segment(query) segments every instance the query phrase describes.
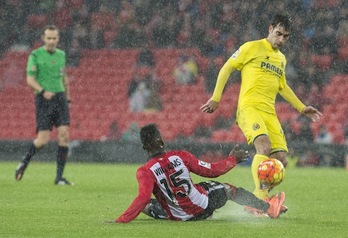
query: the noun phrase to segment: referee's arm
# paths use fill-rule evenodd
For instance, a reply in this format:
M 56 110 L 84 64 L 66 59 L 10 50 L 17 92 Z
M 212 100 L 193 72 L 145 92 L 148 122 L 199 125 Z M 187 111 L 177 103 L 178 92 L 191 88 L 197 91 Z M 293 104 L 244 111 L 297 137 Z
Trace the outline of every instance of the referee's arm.
M 65 76 L 63 78 L 63 84 L 65 89 L 66 97 L 68 102 L 71 102 L 70 91 L 68 80 L 66 73 Z
M 26 81 L 29 86 L 40 93 L 41 93 L 43 89 L 40 85 L 41 84 L 38 84 L 34 76 L 27 76 L 27 77 Z

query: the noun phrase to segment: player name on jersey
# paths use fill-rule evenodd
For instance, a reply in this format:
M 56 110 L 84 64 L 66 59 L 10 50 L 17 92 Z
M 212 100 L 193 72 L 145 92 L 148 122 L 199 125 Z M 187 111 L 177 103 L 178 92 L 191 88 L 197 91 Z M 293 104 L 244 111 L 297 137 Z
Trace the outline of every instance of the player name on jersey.
M 172 170 L 176 167 L 181 165 L 182 164 L 180 159 L 178 158 L 175 159 L 169 163 L 164 165 L 160 167 L 155 169 L 154 172 L 156 175 L 157 176 L 158 176 L 167 172 L 170 170 Z

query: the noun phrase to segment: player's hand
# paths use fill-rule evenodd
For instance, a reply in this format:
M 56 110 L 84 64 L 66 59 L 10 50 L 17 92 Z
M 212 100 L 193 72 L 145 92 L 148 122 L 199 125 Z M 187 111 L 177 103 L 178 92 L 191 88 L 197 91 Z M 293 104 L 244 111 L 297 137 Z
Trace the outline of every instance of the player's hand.
M 317 122 L 319 121 L 321 116 L 322 116 L 322 113 L 318 110 L 315 108 L 311 106 L 306 106 L 302 111 L 301 113 L 312 120 L 313 122 Z
M 200 107 L 200 110 L 203 112 L 207 113 L 211 113 L 215 111 L 218 107 L 219 106 L 219 102 L 216 102 L 211 99 L 210 99 L 206 102 L 208 103 L 206 103 Z
M 239 144 L 235 145 L 234 147 L 229 154 L 229 156 L 232 156 L 236 158 L 238 164 L 239 163 L 243 162 L 247 160 L 248 160 L 249 156 L 250 158 L 249 152 L 242 149 L 240 149 Z

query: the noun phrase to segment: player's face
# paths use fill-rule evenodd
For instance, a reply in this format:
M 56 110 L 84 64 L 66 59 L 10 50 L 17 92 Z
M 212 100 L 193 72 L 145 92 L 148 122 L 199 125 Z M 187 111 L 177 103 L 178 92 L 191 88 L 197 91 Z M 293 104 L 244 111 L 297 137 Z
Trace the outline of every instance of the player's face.
M 279 25 L 275 27 L 273 27 L 272 24 L 269 28 L 269 34 L 267 38 L 267 39 L 270 43 L 271 44 L 273 49 L 278 49 L 280 48 L 288 41 L 290 33 L 284 29 L 284 27 Z
M 42 39 L 44 42 L 46 50 L 50 51 L 54 51 L 57 46 L 57 45 L 59 41 L 59 34 L 57 30 L 52 30 L 46 29 L 43 36 L 42 35 Z

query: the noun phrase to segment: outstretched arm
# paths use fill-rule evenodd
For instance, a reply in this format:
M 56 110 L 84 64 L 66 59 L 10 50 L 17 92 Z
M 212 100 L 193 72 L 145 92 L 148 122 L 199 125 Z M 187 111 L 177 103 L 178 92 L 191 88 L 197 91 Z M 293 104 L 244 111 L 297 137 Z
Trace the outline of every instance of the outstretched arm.
M 245 161 L 249 158 L 249 152 L 239 148 L 239 147 L 238 143 L 231 151 L 226 159 L 213 163 L 209 163 L 202 161 L 199 160 L 192 155 L 191 156 L 190 164 L 189 166 L 192 172 L 198 175 L 205 177 L 214 178 L 212 177 L 217 177 L 226 173 L 232 169 L 238 163 Z
M 137 196 L 129 207 L 120 217 L 116 219 L 116 222 L 121 223 L 126 223 L 131 221 L 135 219 L 143 210 L 149 202 L 151 198 L 153 187 L 153 182 L 150 175 L 140 169 L 140 170 L 137 171 L 137 178 L 139 186 L 138 194 Z
M 284 88 L 279 92 L 282 97 L 294 107 L 297 111 L 302 112 L 302 111 L 305 107 L 305 106 L 295 94 L 291 88 L 286 84 Z
M 296 109 L 302 114 L 306 116 L 312 120 L 314 122 L 318 122 L 320 118 L 323 115 L 317 109 L 311 106 L 305 106 L 298 98 L 289 86 L 286 84 L 284 88 L 280 91 L 281 96 L 287 101 Z
M 207 113 L 211 113 L 215 111 L 218 107 L 222 94 L 224 88 L 231 73 L 235 70 L 231 65 L 231 64 L 228 60 L 220 70 L 212 98 L 210 99 L 203 105 L 200 108 L 201 111 Z

